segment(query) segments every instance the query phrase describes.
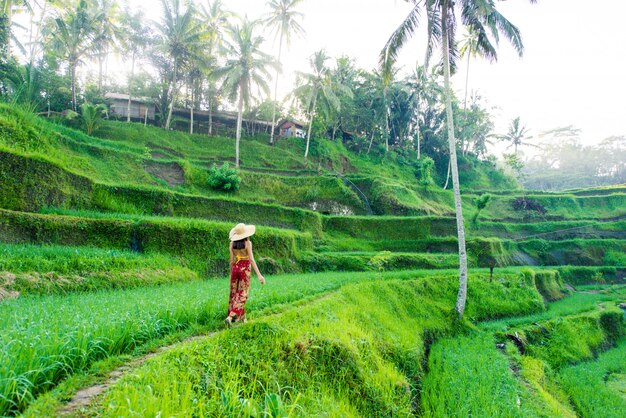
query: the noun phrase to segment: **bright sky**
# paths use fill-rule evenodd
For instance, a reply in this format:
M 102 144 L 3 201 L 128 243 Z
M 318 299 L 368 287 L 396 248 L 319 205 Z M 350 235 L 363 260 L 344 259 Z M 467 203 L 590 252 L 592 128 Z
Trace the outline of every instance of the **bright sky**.
M 499 62 L 491 64 L 478 58 L 470 62 L 469 88 L 485 98 L 495 117 L 497 133 L 504 133 L 511 119 L 518 115 L 534 136 L 546 130 L 569 125 L 582 129 L 582 138 L 587 144 L 596 143 L 609 136 L 626 134 L 626 119 L 622 102 L 626 96 L 626 26 L 623 21 L 626 4 L 615 0 L 597 0 L 593 2 L 578 0 L 541 0 L 533 6 L 528 0 L 497 1 L 500 12 L 521 29 L 526 50 L 523 58 L 519 59 L 511 46 L 503 40 L 499 47 Z M 403 0 L 304 0 L 299 9 L 305 15 L 302 25 L 306 31 L 306 38 L 294 40 L 290 50 L 283 51 L 284 74 L 280 82 L 280 95 L 285 95 L 293 88 L 294 70 L 308 71 L 308 59 L 315 50 L 326 49 L 331 58 L 346 54 L 355 59 L 360 67 L 370 69 L 376 67 L 379 52 L 391 33 L 403 21 L 411 6 Z M 226 7 L 251 19 L 258 18 L 267 12 L 266 0 L 223 0 Z M 401 53 L 400 63 L 408 73 L 418 60 L 423 61 L 424 34 L 419 31 Z M 122 5 L 129 3 L 145 11 L 148 18 L 159 19 L 161 8 L 159 0 L 119 0 Z M 452 88 L 462 97 L 465 85 L 466 60 L 462 60 Z M 267 33 L 266 51 L 277 55 L 278 44 Z

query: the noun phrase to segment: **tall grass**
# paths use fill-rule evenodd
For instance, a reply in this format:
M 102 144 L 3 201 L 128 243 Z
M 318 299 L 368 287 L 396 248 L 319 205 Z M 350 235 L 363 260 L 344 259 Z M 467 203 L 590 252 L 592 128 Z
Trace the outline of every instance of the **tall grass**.
M 55 386 L 60 380 L 77 371 L 85 369 L 95 361 L 115 354 L 128 353 L 142 344 L 170 333 L 197 325 L 212 329 L 217 328 L 225 314 L 228 294 L 228 283 L 221 279 L 207 282 L 194 282 L 137 289 L 104 291 L 85 294 L 38 296 L 26 297 L 0 304 L 0 353 L 0 415 L 22 410 L 39 394 Z M 336 289 L 347 283 L 372 280 L 380 276 L 373 273 L 335 273 L 327 274 L 269 277 L 267 286 L 261 287 L 253 283 L 248 309 L 253 313 L 262 309 L 276 306 Z M 386 274 L 385 277 L 412 277 L 426 272 Z
M 614 418 L 623 417 L 626 410 L 626 340 L 622 340 L 616 348 L 603 353 L 595 360 L 568 367 L 560 371 L 558 375 L 558 380 L 571 399 L 580 416 L 589 417 L 599 417 Z
M 331 416 L 412 416 L 419 393 L 419 382 L 424 373 L 423 364 L 426 349 L 436 338 L 457 332 L 465 326 L 455 320 L 453 307 L 456 294 L 456 278 L 452 276 L 402 281 L 369 282 L 347 286 L 325 298 L 288 310 L 282 315 L 252 323 L 205 340 L 183 345 L 169 353 L 151 360 L 115 385 L 100 405 L 102 416 L 161 415 L 175 411 L 184 416 L 258 416 L 263 413 L 268 397 L 279 398 L 283 406 L 282 414 L 269 416 Z M 473 276 L 470 284 L 475 290 L 467 313 L 476 318 L 488 317 L 499 307 L 489 306 L 494 301 L 511 313 L 526 313 L 543 308 L 535 288 L 515 286 L 509 289 L 499 283 L 488 282 L 486 278 Z

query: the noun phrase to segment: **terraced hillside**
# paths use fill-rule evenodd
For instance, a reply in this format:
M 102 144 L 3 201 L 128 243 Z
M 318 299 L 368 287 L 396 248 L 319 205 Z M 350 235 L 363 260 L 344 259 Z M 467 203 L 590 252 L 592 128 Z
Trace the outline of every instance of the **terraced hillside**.
M 231 138 L 207 137 L 108 120 L 95 137 L 6 105 L 0 105 L 0 323 L 6 331 L 0 340 L 0 415 L 24 412 L 29 415 L 89 414 L 118 416 L 170 414 L 252 416 L 308 416 L 315 412 L 339 416 L 466 416 L 482 407 L 509 416 L 596 416 L 594 402 L 571 377 L 582 360 L 595 362 L 588 378 L 594 385 L 608 367 L 615 376 L 615 385 L 604 388 L 613 408 L 621 408 L 619 386 L 625 365 L 614 366 L 623 350 L 624 324 L 616 305 L 626 299 L 626 186 L 541 194 L 517 189 L 516 182 L 488 163 L 469 159 L 460 162 L 471 274 L 468 314 L 464 322 L 452 320 L 457 246 L 452 194 L 428 182 L 414 157 L 395 153 L 359 155 L 340 142 L 314 141 L 308 161 L 300 139 L 282 140 L 270 147 L 264 137 L 242 139 L 241 189 L 231 193 L 209 187 L 210 169 L 232 161 L 235 146 Z M 252 288 L 252 316 L 268 317 L 231 331 L 219 331 L 226 300 L 227 234 L 237 221 L 259 225 L 254 240 L 260 270 L 271 276 L 268 286 Z M 451 395 L 457 377 L 467 387 L 503 387 L 501 398 L 465 400 L 462 393 Z M 487 365 L 486 358 L 497 358 L 493 369 L 455 375 L 449 370 L 455 362 Z M 105 389 L 80 404 L 67 403 L 81 388 L 108 381 Z M 211 336 L 180 345 L 150 361 L 145 353 L 208 332 Z M 109 374 L 124 364 L 134 372 L 120 380 Z M 233 345 L 252 342 L 251 350 L 234 357 Z M 608 294 L 579 286 L 616 284 Z M 487 193 L 491 203 L 479 211 L 477 201 Z M 588 338 L 576 343 L 556 335 L 578 335 Z M 569 296 L 563 282 L 581 291 Z M 540 337 L 550 342 L 551 352 L 541 345 Z M 566 352 L 556 363 L 554 352 Z M 433 173 L 435 185 L 445 182 Z

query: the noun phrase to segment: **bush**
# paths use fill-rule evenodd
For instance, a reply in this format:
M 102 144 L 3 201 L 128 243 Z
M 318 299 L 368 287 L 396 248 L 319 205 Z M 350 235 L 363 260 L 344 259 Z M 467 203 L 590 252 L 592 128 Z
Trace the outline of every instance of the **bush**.
M 214 164 L 209 172 L 208 184 L 212 189 L 230 192 L 234 192 L 238 190 L 240 186 L 241 180 L 237 169 L 233 168 L 226 162 L 220 167 Z

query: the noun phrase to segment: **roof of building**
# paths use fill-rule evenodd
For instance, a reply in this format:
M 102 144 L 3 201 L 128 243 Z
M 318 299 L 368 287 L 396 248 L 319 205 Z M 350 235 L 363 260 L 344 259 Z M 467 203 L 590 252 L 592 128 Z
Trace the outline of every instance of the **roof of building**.
M 129 98 L 129 94 L 115 93 L 106 93 L 105 95 L 105 99 L 120 100 L 126 100 L 126 102 Z M 131 101 L 143 103 L 152 103 L 153 101 L 152 99 L 145 97 L 136 97 L 132 96 Z

